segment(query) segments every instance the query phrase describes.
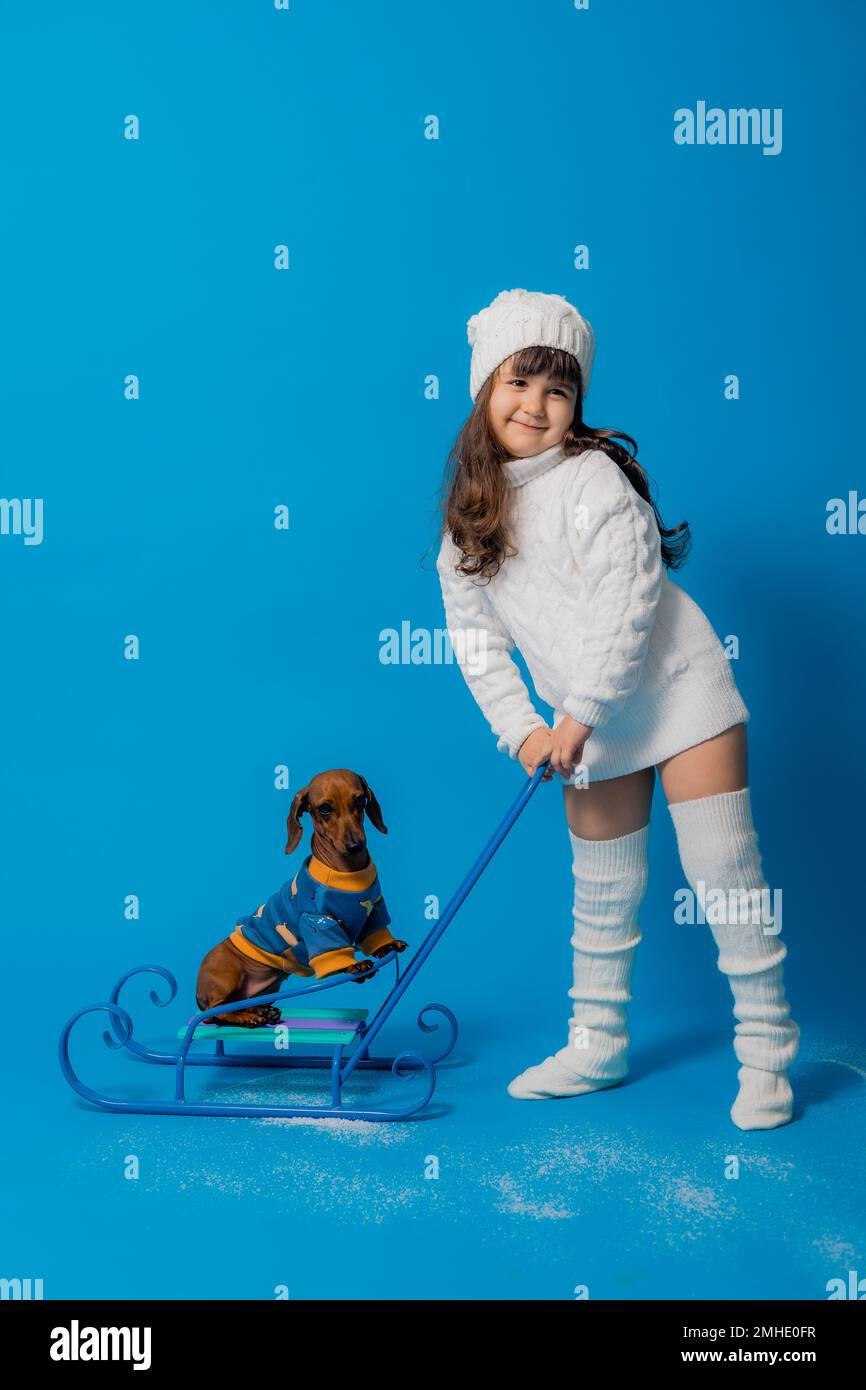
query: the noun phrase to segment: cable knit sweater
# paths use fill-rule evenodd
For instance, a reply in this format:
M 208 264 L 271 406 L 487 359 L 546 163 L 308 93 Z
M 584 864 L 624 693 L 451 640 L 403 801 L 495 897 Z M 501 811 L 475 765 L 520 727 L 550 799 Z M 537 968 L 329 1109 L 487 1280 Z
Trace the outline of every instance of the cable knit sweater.
M 447 529 L 436 562 L 451 644 L 465 680 L 498 740 L 497 748 L 514 758 L 528 733 L 548 722 L 535 708 L 511 652 L 518 646 L 540 697 L 554 708 L 554 725 L 566 714 L 595 730 L 584 747 L 583 762 L 592 778 L 605 779 L 647 767 L 749 718 L 718 636 L 699 606 L 669 577 L 661 558 L 659 532 L 652 507 L 639 496 L 614 460 L 597 448 L 569 455 L 557 444 L 536 456 L 504 462 L 511 490 L 510 536 L 519 553 L 507 558 L 490 582 L 456 573 L 460 553 Z

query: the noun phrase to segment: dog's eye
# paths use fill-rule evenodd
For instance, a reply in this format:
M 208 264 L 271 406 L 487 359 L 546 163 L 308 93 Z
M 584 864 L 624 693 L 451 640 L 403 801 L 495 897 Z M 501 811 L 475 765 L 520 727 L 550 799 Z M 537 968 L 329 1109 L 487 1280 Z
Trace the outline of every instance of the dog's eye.
M 328 803 L 324 803 L 318 807 L 318 813 L 325 818 L 327 818 L 331 811 L 331 807 Z

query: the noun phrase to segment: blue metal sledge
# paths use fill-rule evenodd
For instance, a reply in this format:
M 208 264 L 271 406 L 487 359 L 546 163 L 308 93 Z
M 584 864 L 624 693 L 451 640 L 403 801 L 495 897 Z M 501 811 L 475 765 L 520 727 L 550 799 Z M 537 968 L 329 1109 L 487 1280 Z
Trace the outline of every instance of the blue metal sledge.
M 135 1041 L 131 1016 L 119 1003 L 120 992 L 129 979 L 146 973 L 161 978 L 169 988 L 165 999 L 151 989 L 150 1000 L 161 1009 L 176 997 L 177 985 L 172 973 L 160 966 L 148 965 L 129 970 L 115 985 L 109 1000 L 80 1010 L 66 1023 L 59 1041 L 59 1062 L 66 1081 L 81 1097 L 106 1110 L 150 1114 L 174 1114 L 263 1118 L 347 1118 L 377 1121 L 408 1119 L 428 1105 L 436 1085 L 435 1067 L 451 1053 L 457 1038 L 457 1023 L 452 1011 L 442 1004 L 427 1004 L 418 1015 L 417 1024 L 423 1032 L 435 1032 L 443 1019 L 449 1032 L 434 1057 L 408 1051 L 393 1057 L 373 1057 L 371 1046 L 540 783 L 548 763 L 546 759 L 523 787 L 446 907 L 402 972 L 399 954 L 392 952 L 374 963 L 365 980 L 394 963 L 396 980 L 371 1020 L 364 1009 L 314 1009 L 306 1006 L 311 995 L 349 983 L 345 975 L 256 997 L 256 1003 L 280 1003 L 287 1017 L 271 1027 L 248 1029 L 208 1023 L 213 1017 L 249 1007 L 250 999 L 224 1004 L 196 1013 L 179 1031 L 180 1046 L 173 1052 L 159 1051 Z M 105 1013 L 112 1029 L 103 1033 L 104 1042 L 111 1050 L 124 1050 L 144 1062 L 173 1067 L 175 1075 L 174 1098 L 162 1100 L 127 1100 L 106 1096 L 87 1086 L 75 1073 L 69 1055 L 69 1037 L 78 1020 L 92 1013 Z M 189 1101 L 184 1093 L 187 1067 L 318 1069 L 329 1071 L 330 1103 L 321 1106 L 267 1105 Z M 356 1108 L 344 1103 L 343 1086 L 355 1071 L 389 1070 L 403 1081 L 411 1071 L 423 1072 L 425 1085 L 421 1095 L 395 1109 Z M 241 1054 L 225 1050 L 227 1041 L 252 1044 L 252 1051 Z M 192 1050 L 194 1044 L 212 1048 L 206 1053 Z M 427 1021 L 435 1013 L 441 1017 L 436 1023 Z

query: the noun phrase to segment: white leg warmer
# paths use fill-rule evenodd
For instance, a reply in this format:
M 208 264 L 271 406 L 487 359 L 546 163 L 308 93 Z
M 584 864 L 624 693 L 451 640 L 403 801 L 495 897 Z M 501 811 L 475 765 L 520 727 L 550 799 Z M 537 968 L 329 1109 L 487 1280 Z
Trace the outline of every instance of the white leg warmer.
M 669 805 L 684 873 L 703 908 L 718 949 L 718 966 L 728 977 L 734 1000 L 735 1034 L 733 1047 L 739 1063 L 739 1093 L 729 1113 L 740 1129 L 768 1129 L 791 1120 L 793 1097 L 786 1069 L 798 1055 L 800 1030 L 792 1018 L 784 992 L 782 962 L 788 952 L 779 934 L 780 921 L 772 921 L 773 898 L 763 875 L 758 839 L 752 820 L 750 790 L 746 787 Z
M 627 835 L 604 841 L 583 839 L 569 832 L 573 855 L 574 897 L 573 914 L 573 984 L 568 994 L 574 1002 L 567 1045 L 537 1066 L 531 1067 L 509 1083 L 509 1094 L 523 1100 L 583 1094 L 616 1083 L 627 1074 L 629 1041 L 626 1006 L 632 997 L 629 990 L 636 947 L 641 939 L 637 913 L 647 888 L 647 848 L 649 824 Z

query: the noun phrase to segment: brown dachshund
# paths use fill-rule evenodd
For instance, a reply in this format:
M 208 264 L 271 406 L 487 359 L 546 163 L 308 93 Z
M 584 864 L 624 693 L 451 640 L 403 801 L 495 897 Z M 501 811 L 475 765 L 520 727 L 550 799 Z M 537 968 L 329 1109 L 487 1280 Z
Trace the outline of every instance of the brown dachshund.
M 364 813 L 381 833 L 387 833 L 377 798 L 363 777 L 347 769 L 334 769 L 318 774 L 294 796 L 287 820 L 286 854 L 291 854 L 303 835 L 300 817 L 307 811 L 313 819 L 311 853 L 295 874 L 250 917 L 240 919 L 232 934 L 214 947 L 204 958 L 197 978 L 196 1001 L 200 1011 L 277 991 L 290 974 L 323 978 L 341 972 L 362 983 L 373 970 L 370 959 L 355 960 L 355 950 L 375 959 L 406 948 L 407 942 L 393 938 L 388 928 L 390 919 L 380 891 L 377 872 L 366 846 Z M 280 1010 L 273 1005 L 252 1005 L 248 1008 L 215 1016 L 216 1023 L 253 1028 L 280 1020 Z

